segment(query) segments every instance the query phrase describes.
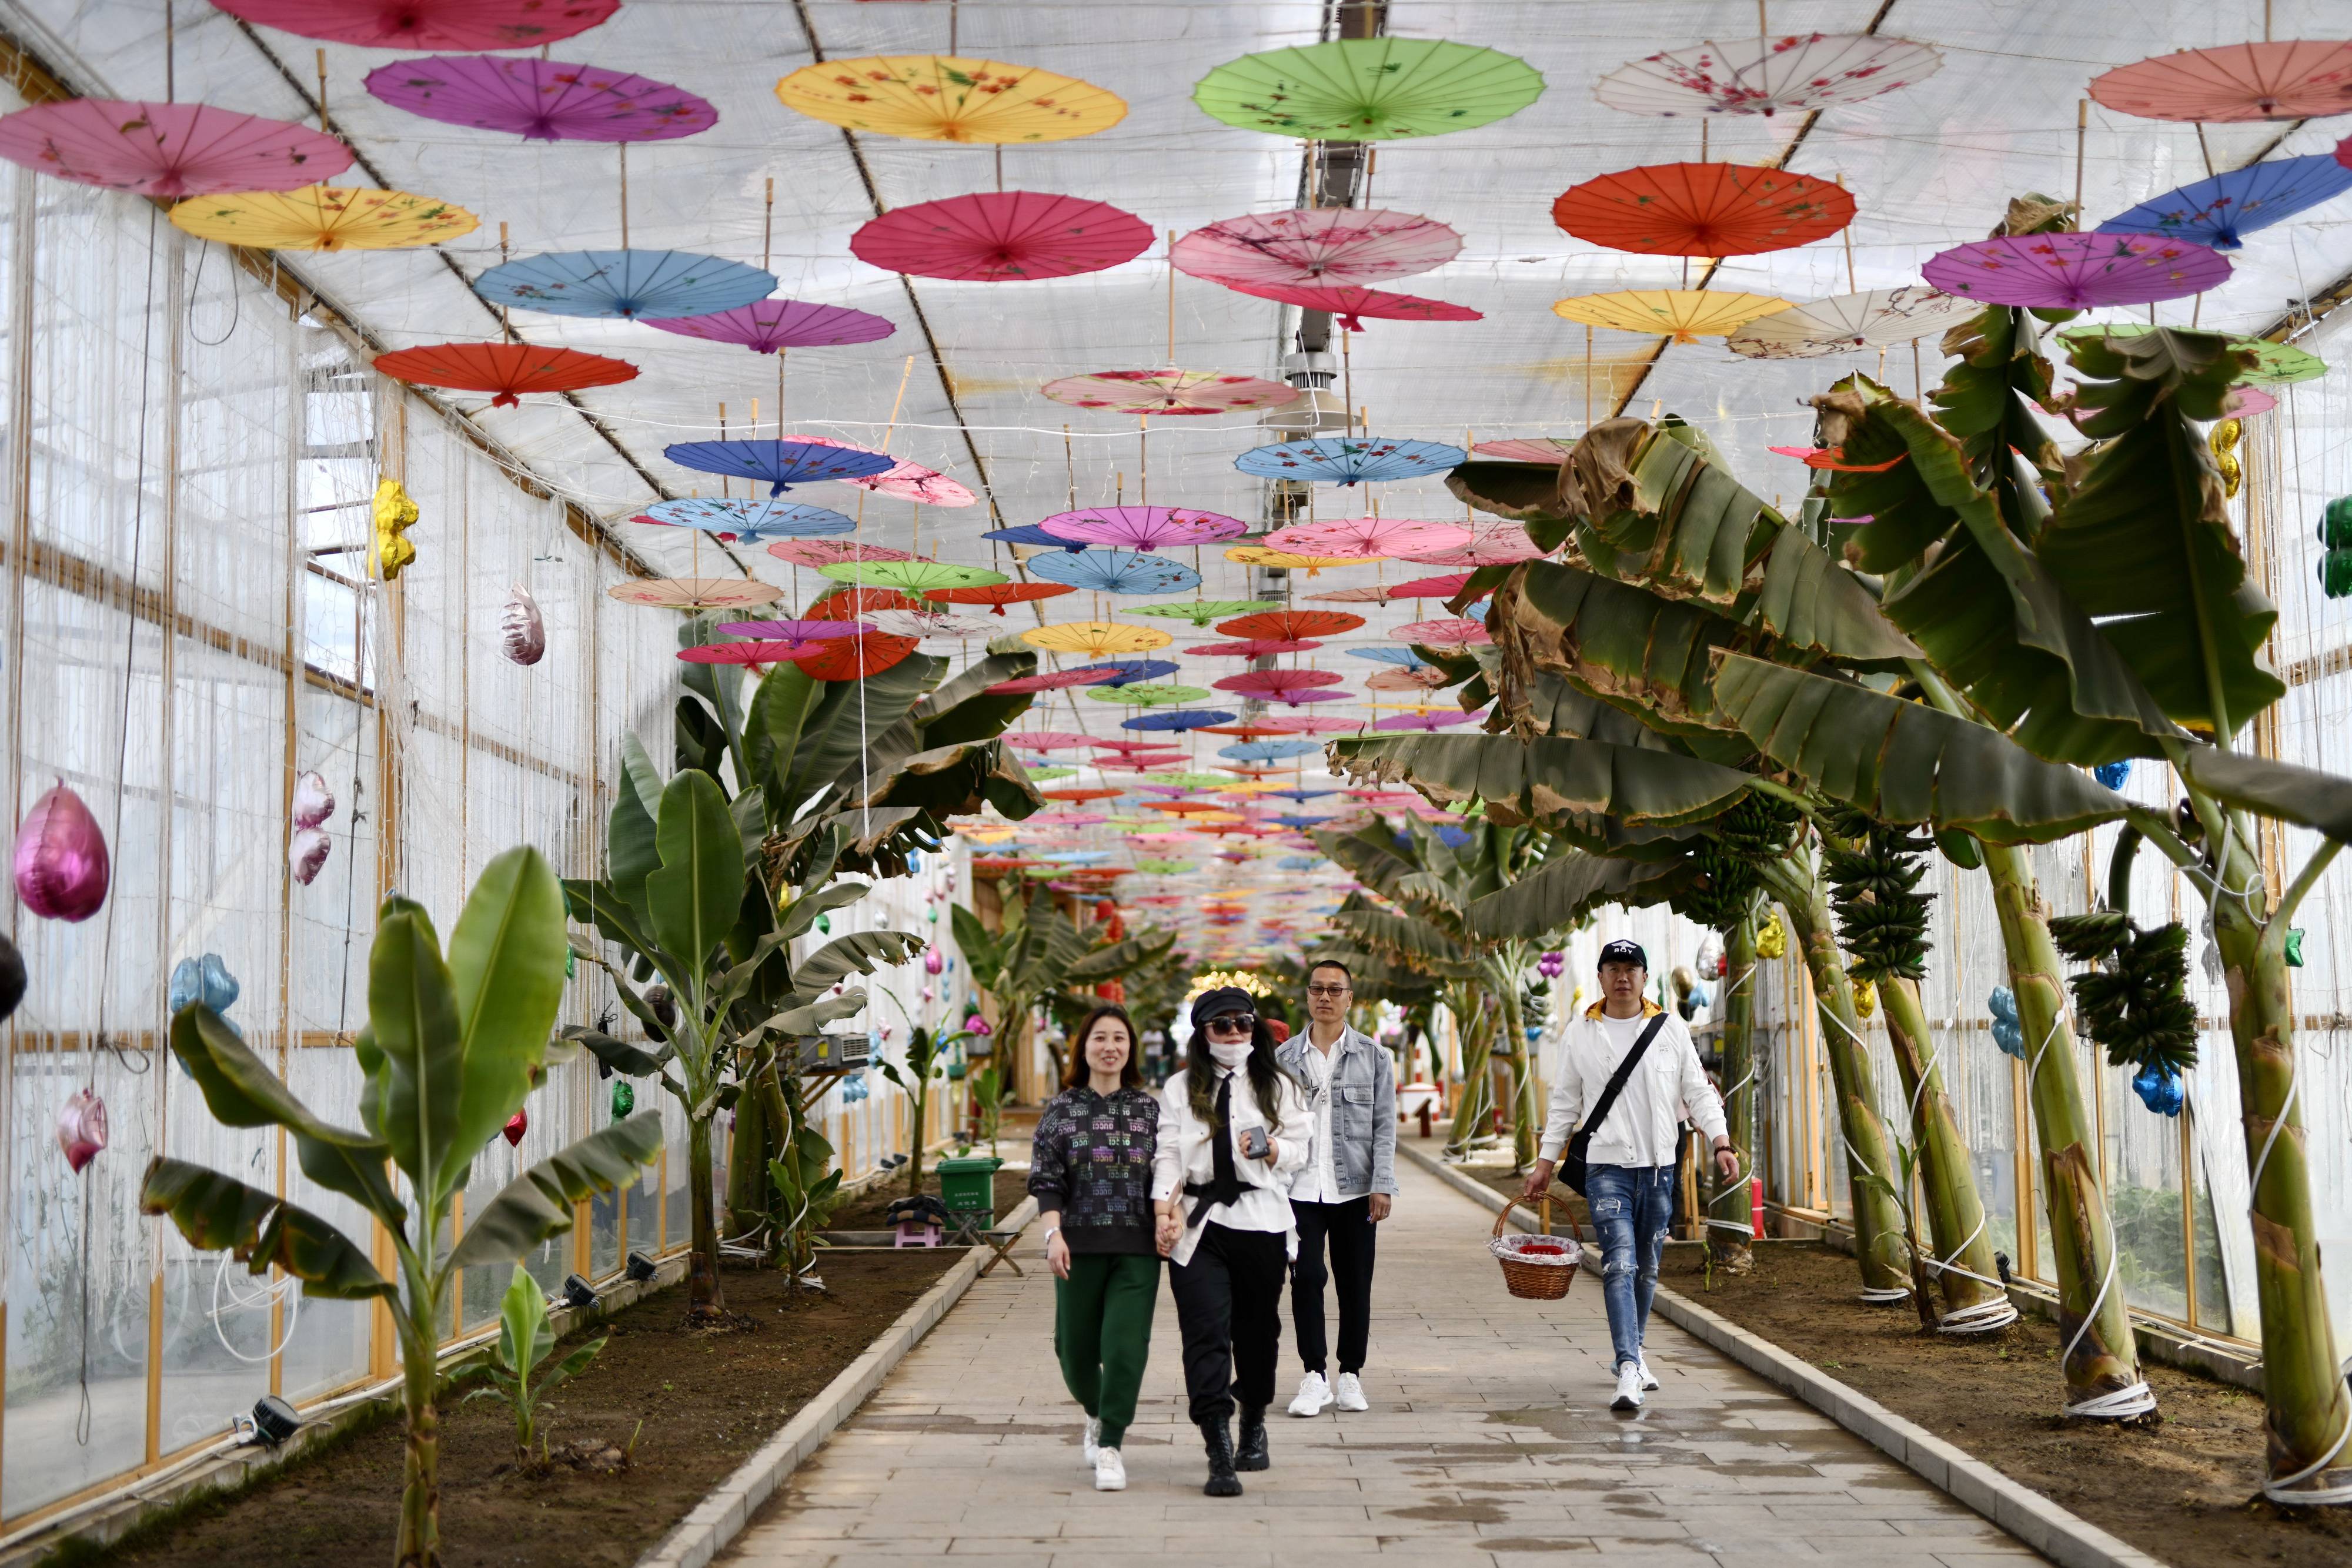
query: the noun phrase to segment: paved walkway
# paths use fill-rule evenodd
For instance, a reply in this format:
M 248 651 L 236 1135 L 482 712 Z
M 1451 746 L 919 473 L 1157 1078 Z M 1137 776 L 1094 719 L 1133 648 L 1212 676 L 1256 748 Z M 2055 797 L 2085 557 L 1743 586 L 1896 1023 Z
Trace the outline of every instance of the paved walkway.
M 1551 1554 L 1606 1552 L 1609 1563 L 1974 1565 L 2042 1559 L 1866 1445 L 1661 1320 L 1650 1327 L 1651 1361 L 1664 1385 L 1637 1416 L 1609 1412 L 1608 1342 L 1596 1278 L 1580 1277 L 1564 1303 L 1512 1300 L 1485 1247 L 1491 1216 L 1415 1167 L 1401 1165 L 1398 1211 L 1383 1227 L 1365 1414 L 1295 1421 L 1280 1414 L 1299 1371 L 1287 1342 L 1271 1436 L 1274 1469 L 1245 1477 L 1243 1499 L 1205 1499 L 1199 1437 L 1184 1419 L 1174 1311 L 1163 1291 L 1139 1415 L 1124 1448 L 1131 1484 L 1124 1494 L 1096 1494 L 1079 1456 L 1079 1415 L 1062 1388 L 1051 1351 L 1052 1281 L 1024 1239 L 1025 1281 L 1000 1270 L 972 1290 L 740 1540 L 735 1563 L 817 1568 L 982 1556 L 1062 1568 L 1320 1568 L 1384 1552 L 1423 1568 L 1520 1568 Z

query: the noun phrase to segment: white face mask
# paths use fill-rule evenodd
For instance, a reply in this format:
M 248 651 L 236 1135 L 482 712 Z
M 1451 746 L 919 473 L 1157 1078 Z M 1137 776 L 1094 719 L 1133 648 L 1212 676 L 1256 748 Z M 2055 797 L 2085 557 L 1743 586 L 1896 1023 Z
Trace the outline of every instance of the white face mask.
M 1208 1048 L 1213 1059 L 1218 1064 L 1231 1070 L 1239 1070 L 1248 1059 L 1253 1042 L 1251 1039 L 1245 1038 L 1238 1041 L 1229 1042 L 1212 1040 Z

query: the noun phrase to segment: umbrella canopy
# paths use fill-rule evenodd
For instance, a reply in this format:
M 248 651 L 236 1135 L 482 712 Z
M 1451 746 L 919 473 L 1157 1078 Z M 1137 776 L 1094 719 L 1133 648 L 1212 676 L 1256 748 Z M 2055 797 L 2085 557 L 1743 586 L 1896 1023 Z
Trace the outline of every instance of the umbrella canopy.
M 2330 116 L 2352 111 L 2352 43 L 2332 39 L 2237 44 L 2190 50 L 2148 58 L 2100 74 L 2090 80 L 2089 94 L 2105 107 L 2133 116 L 2171 120 L 2225 121 L 2276 120 Z
M 1790 301 L 1772 297 L 1729 291 L 1727 290 L 1626 290 L 1574 297 L 1554 302 L 1553 312 L 1568 319 L 1592 327 L 1641 333 L 1667 334 L 1676 342 L 1688 343 L 1706 336 L 1727 336 L 1749 321 L 1790 308 Z
M 1350 648 L 1345 651 L 1349 655 L 1371 662 L 1408 668 L 1424 665 L 1426 662 L 1423 660 L 1409 648 L 1393 646 L 1376 645 Z
M 765 641 L 777 640 L 811 643 L 810 651 L 838 639 L 872 630 L 861 621 L 822 619 L 782 619 L 721 622 L 717 630 L 729 635 Z
M 639 370 L 627 362 L 572 350 L 509 342 L 442 343 L 394 351 L 377 357 L 373 364 L 378 371 L 403 382 L 459 391 L 493 392 L 492 407 L 518 407 L 521 394 L 536 392 L 562 392 L 623 383 L 637 377 Z
M 1070 673 L 1103 676 L 1099 684 L 1110 686 L 1123 686 L 1144 682 L 1157 681 L 1178 673 L 1180 667 L 1177 662 L 1167 660 L 1132 659 L 1087 666 Z
M 1092 744 L 1088 737 L 1076 732 L 1045 731 L 1009 734 L 1003 737 L 1008 744 L 1021 749 L 1043 752 L 1076 748 Z
M 1118 654 L 1142 653 L 1166 646 L 1173 641 L 1172 634 L 1151 628 L 1140 628 L 1111 622 L 1088 621 L 1054 623 L 1021 633 L 1023 642 L 1050 652 L 1079 653 L 1097 659 Z
M 1487 629 L 1482 622 L 1467 619 L 1443 619 L 1408 623 L 1396 627 L 1389 634 L 1399 643 L 1435 647 L 1457 647 L 1486 643 L 1492 641 Z
M 1483 313 L 1467 307 L 1420 297 L 1357 287 L 1328 287 L 1244 282 L 1216 280 L 1236 292 L 1299 308 L 1332 313 L 1345 331 L 1364 331 L 1364 318 L 1458 322 L 1483 319 Z
M 1784 109 L 1802 112 L 1856 102 L 1916 83 L 1940 68 L 1942 57 L 1933 47 L 1908 39 L 1868 34 L 1765 35 L 1663 52 L 1625 65 L 1600 78 L 1594 92 L 1601 103 L 1624 113 L 1670 117 L 1711 114 L 1773 115 Z
M 1178 271 L 1233 287 L 1270 285 L 1322 287 L 1374 286 L 1444 266 L 1461 251 L 1463 237 L 1447 225 L 1420 215 L 1374 209 L 1329 207 L 1283 210 L 1222 220 L 1192 232 L 1177 241 L 1171 255 Z
M 1322 557 L 1300 555 L 1258 545 L 1233 547 L 1224 552 L 1225 559 L 1244 565 L 1285 570 L 1303 570 L 1311 577 L 1318 575 L 1322 568 L 1355 564 L 1359 558 L 1349 556 Z
M 1400 713 L 1377 720 L 1370 727 L 1380 731 L 1431 731 L 1473 721 L 1477 716 L 1454 710 Z
M 872 612 L 866 616 L 877 630 L 895 635 L 911 636 L 922 639 L 966 639 L 993 635 L 997 630 L 987 618 L 927 608 Z
M 1386 603 L 1391 596 L 1389 590 L 1384 584 L 1369 584 L 1326 591 L 1304 596 L 1311 602 L 1370 603 Z
M 892 465 L 885 455 L 815 443 L 767 440 L 727 440 L 674 444 L 664 448 L 665 458 L 692 470 L 769 482 L 772 496 L 780 495 L 793 484 L 860 477 L 882 472 Z
M 1338 40 L 1249 55 L 1214 68 L 1195 86 L 1193 100 L 1204 112 L 1228 124 L 1293 139 L 1355 141 L 1396 140 L 1469 130 L 1506 118 L 1532 103 L 1546 85 L 1540 74 L 1523 61 L 1489 48 L 1447 41 L 1386 37 Z
M 1535 437 L 1477 443 L 1473 449 L 1475 454 L 1501 460 L 1554 465 L 1565 461 L 1576 444 L 1575 438 L 1559 437 Z
M 891 460 L 889 467 L 873 475 L 851 478 L 845 482 L 878 494 L 928 505 L 952 507 L 970 507 L 978 499 L 970 489 L 929 468 L 905 460 Z M 791 440 L 807 444 L 828 446 L 854 452 L 873 451 L 836 438 L 811 435 L 793 435 Z
M 1050 71 L 982 58 L 923 54 L 828 60 L 804 67 L 778 81 L 776 94 L 785 106 L 816 120 L 855 131 L 919 140 L 981 144 L 1009 144 L 1055 141 L 1090 135 L 1120 122 L 1127 113 L 1126 102 L 1102 88 Z
M 1210 657 L 1234 657 L 1255 659 L 1318 650 L 1323 646 L 1322 642 L 1307 639 L 1244 639 L 1226 643 L 1194 644 L 1183 651 L 1189 655 Z
M 1340 612 L 1280 610 L 1252 613 L 1221 622 L 1216 630 L 1228 635 L 1258 639 L 1298 640 L 1336 636 L 1365 626 L 1365 617 Z
M 873 587 L 854 587 L 833 590 L 811 603 L 806 612 L 807 618 L 845 621 L 856 619 L 876 612 L 916 608 L 918 601 L 892 589 Z
M 1248 530 L 1241 520 L 1215 513 L 1186 508 L 1118 506 L 1085 508 L 1047 517 L 1037 526 L 1057 539 L 1141 550 L 1205 544 L 1240 537 Z
M 827 508 L 784 502 L 772 498 L 740 499 L 691 497 L 657 502 L 629 520 L 634 522 L 691 528 L 724 538 L 756 541 L 820 538 L 854 532 L 855 519 Z
M 1318 754 L 1323 749 L 1319 743 L 1308 740 L 1242 742 L 1219 748 L 1217 755 L 1244 763 L 1265 763 Z
M 1264 727 L 1281 733 L 1309 734 L 1340 733 L 1360 728 L 1360 721 L 1333 716 L 1304 715 L 1268 716 L 1264 721 Z M 1270 791 L 1288 794 L 1299 799 L 1296 791 Z
M 1280 601 L 1272 600 L 1248 600 L 1244 601 L 1187 601 L 1129 607 L 1123 612 L 1133 615 L 1187 620 L 1197 629 L 1218 620 L 1280 608 Z
M 1366 480 L 1377 482 L 1421 476 L 1458 466 L 1467 458 L 1463 448 L 1434 442 L 1360 436 L 1299 438 L 1248 450 L 1234 460 L 1236 469 L 1259 477 L 1304 479 L 1349 486 Z
M 1717 257 L 1756 254 L 1799 246 L 1836 233 L 1853 220 L 1853 198 L 1830 181 L 1775 169 L 1717 162 L 1650 165 L 1605 174 L 1568 190 L 1552 204 L 1556 225 L 1579 239 L 1619 250 L 1648 254 Z
M 861 680 L 896 666 L 917 651 L 919 639 L 872 632 L 840 640 L 827 646 L 824 651 L 793 660 L 800 669 L 814 679 L 829 682 Z
M 877 584 L 916 593 L 937 588 L 986 586 L 1006 582 L 1004 575 L 986 570 L 919 559 L 888 562 L 845 562 L 819 568 L 820 574 L 838 581 L 865 586 Z
M 2098 225 L 2099 233 L 2133 233 L 2184 240 L 2224 252 L 2242 248 L 2242 235 L 2266 227 L 2352 190 L 2352 172 L 2339 152 L 2258 162 L 2180 187 L 2153 198 Z
M 1087 690 L 1087 695 L 1090 699 L 1141 708 L 1174 706 L 1210 696 L 1209 690 L 1183 685 L 1148 683 L 1105 683 Z
M 1200 575 L 1191 568 L 1161 557 L 1118 549 L 1091 549 L 1076 554 L 1063 552 L 1045 555 L 1030 562 L 1028 570 L 1038 578 L 1088 591 L 1116 594 L 1151 594 L 1184 591 L 1200 584 Z
M 1948 295 L 1925 286 L 1910 285 L 1892 289 L 1864 291 L 1801 303 L 1746 323 L 1727 337 L 1727 347 L 1745 357 L 1765 359 L 1808 358 L 1874 347 L 1884 347 L 1939 333 L 1982 312 L 1982 303 Z
M 1045 798 L 1058 801 L 1078 804 L 1097 800 L 1118 798 L 1128 792 L 1124 789 L 1114 788 L 1065 788 L 1041 791 Z
M 892 561 L 916 559 L 908 552 L 883 546 L 846 542 L 826 538 L 813 538 L 768 545 L 768 553 L 794 566 L 814 570 L 846 561 Z
M 1009 604 L 1041 601 L 1076 591 L 1072 587 L 1057 583 L 1007 582 L 994 584 L 926 590 L 922 597 L 939 603 L 989 606 L 992 616 L 1003 617 Z
M 247 21 L 319 39 L 376 48 L 460 50 L 535 47 L 572 37 L 605 21 L 618 9 L 619 0 L 217 0 L 217 8 Z
M 330 179 L 351 166 L 354 155 L 341 141 L 307 126 L 203 105 L 73 98 L 37 105 L 0 117 L 0 157 L 57 178 L 162 199 L 242 192 L 293 190 Z
M 746 264 L 693 253 L 644 250 L 593 250 L 544 254 L 520 258 L 487 270 L 474 280 L 474 290 L 490 304 L 577 317 L 614 317 L 635 319 L 699 316 L 730 309 L 765 297 L 777 286 L 773 275 Z
M 1268 536 L 1268 544 L 1286 551 L 1328 558 L 1371 559 L 1426 554 L 1458 548 L 1470 541 L 1472 530 L 1454 523 L 1368 517 L 1297 524 L 1278 529 Z
M 1446 685 L 1448 677 L 1438 666 L 1423 664 L 1410 666 L 1396 666 L 1381 669 L 1365 681 L 1366 689 L 1371 691 L 1433 691 Z
M 2326 373 L 2326 362 L 2294 345 L 2249 338 L 2231 340 L 2231 349 L 2254 355 L 2255 364 L 2238 377 L 2238 384 L 2280 385 L 2313 380 Z M 2081 323 L 2062 329 L 2057 336 L 2069 342 L 2093 337 L 2126 338 L 2142 335 L 2154 329 L 2146 322 Z
M 1545 553 L 1517 523 L 1505 523 L 1478 530 L 1468 542 L 1447 550 L 1409 556 L 1404 558 L 1417 564 L 1472 569 L 1498 564 L 1512 564 L 1538 558 Z
M 790 662 L 801 656 L 822 651 L 824 644 L 789 640 L 745 641 L 692 646 L 679 651 L 675 657 L 684 662 L 715 664 L 765 666 Z
M 850 249 L 860 260 L 887 271 L 960 281 L 1002 282 L 1045 279 L 1099 271 L 1132 259 L 1151 245 L 1152 230 L 1138 217 L 1107 204 L 1071 196 L 1023 192 L 976 193 L 898 207 L 862 225 L 850 239 Z
M 1988 304 L 2075 309 L 2162 301 L 2203 292 L 2228 279 L 2232 264 L 2211 249 L 2182 241 L 2137 235 L 2094 233 L 2042 234 L 2000 237 L 1962 245 L 1933 256 L 1921 269 L 1927 281 L 1943 291 Z
M 1296 706 L 1304 694 L 1341 684 L 1345 677 L 1338 671 L 1313 669 L 1273 669 L 1250 671 L 1223 677 L 1213 683 L 1215 688 L 1254 697 Z
M 1060 549 L 1072 553 L 1082 551 L 1089 548 L 1082 542 L 1061 538 L 1046 532 L 1037 525 L 1024 525 L 1019 527 L 985 531 L 981 538 L 992 541 L 1040 549 Z
M 1052 381 L 1041 389 L 1047 397 L 1073 406 L 1138 415 L 1181 416 L 1219 414 L 1237 410 L 1278 408 L 1297 401 L 1302 393 L 1286 383 L 1235 374 L 1169 369 L 1092 372 Z
M 437 198 L 395 191 L 312 184 L 289 191 L 193 197 L 171 208 L 171 223 L 194 237 L 260 250 L 332 251 L 411 248 L 443 243 L 472 232 L 478 224 L 474 214 Z
M 1466 571 L 1414 580 L 1399 585 L 1390 591 L 1391 600 L 1431 599 L 1448 600 L 1464 591 L 1469 585 L 1472 573 Z M 1491 587 L 1481 591 L 1478 597 L 1483 598 L 1492 593 Z
M 516 134 L 527 140 L 628 142 L 682 138 L 709 130 L 719 116 L 709 102 L 668 84 L 585 64 L 558 62 L 528 55 L 440 55 L 393 62 L 372 70 L 363 80 L 368 93 L 397 109 L 441 122 Z
M 653 319 L 647 323 L 667 332 L 709 341 L 735 344 L 765 355 L 795 347 L 841 346 L 878 340 L 894 333 L 895 326 L 884 317 L 846 308 L 785 299 L 764 299 L 705 315 Z
M 990 693 L 1009 695 L 1097 685 L 1112 678 L 1101 671 L 1069 670 L 1042 673 L 999 683 L 987 688 Z
M 750 578 L 636 579 L 616 584 L 607 590 L 608 596 L 622 602 L 646 606 L 694 609 L 711 608 L 746 608 L 772 602 L 783 597 L 783 590 Z
M 1181 732 L 1230 723 L 1236 716 L 1230 712 L 1209 709 L 1172 709 L 1168 711 L 1144 713 L 1120 721 L 1122 728 L 1146 732 L 1161 731 Z

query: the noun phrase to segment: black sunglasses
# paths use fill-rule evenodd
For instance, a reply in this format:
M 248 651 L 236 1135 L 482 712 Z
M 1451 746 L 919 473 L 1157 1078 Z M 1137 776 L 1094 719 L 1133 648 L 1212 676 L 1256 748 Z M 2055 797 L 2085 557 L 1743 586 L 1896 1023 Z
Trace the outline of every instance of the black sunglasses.
M 1244 1032 L 1254 1031 L 1257 1021 L 1255 1014 L 1222 1014 L 1206 1021 L 1204 1028 L 1210 1030 L 1235 1029 Z

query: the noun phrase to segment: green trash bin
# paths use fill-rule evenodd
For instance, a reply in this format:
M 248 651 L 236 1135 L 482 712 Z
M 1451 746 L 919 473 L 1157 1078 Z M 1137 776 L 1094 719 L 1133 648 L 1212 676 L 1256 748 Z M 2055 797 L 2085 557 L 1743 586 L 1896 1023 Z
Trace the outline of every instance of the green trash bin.
M 942 1197 L 952 1228 L 961 1232 L 991 1228 L 993 1224 L 993 1176 L 1003 1162 L 999 1156 L 973 1156 L 942 1159 L 937 1166 Z

